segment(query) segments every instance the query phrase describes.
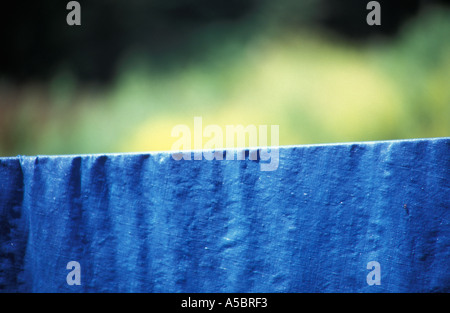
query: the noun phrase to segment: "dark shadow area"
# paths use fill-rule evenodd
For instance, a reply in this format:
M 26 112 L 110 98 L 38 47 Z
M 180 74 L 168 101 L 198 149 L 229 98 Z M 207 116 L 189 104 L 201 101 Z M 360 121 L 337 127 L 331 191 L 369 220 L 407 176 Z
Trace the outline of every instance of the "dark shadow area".
M 421 0 L 379 1 L 382 8 L 382 26 L 371 27 L 360 21 L 369 13 L 366 7 L 368 1 L 352 0 L 311 0 L 301 4 L 291 0 L 279 2 L 248 0 L 189 0 L 167 1 L 162 0 L 146 1 L 139 0 L 117 1 L 100 0 L 90 1 L 79 1 L 82 9 L 82 26 L 68 26 L 65 21 L 68 12 L 65 1 L 46 0 L 42 1 L 12 1 L 3 7 L 0 22 L 2 33 L 2 43 L 0 67 L 0 78 L 19 83 L 35 80 L 49 80 L 55 72 L 62 68 L 72 72 L 79 81 L 106 83 L 113 79 L 117 64 L 126 52 L 133 48 L 146 56 L 153 67 L 163 70 L 201 59 L 211 46 L 216 46 L 228 36 L 241 36 L 243 40 L 256 34 L 270 22 L 278 27 L 292 29 L 311 26 L 323 28 L 345 38 L 363 42 L 373 36 L 394 36 L 401 25 L 420 10 L 435 4 L 448 4 L 448 1 L 425 1 Z

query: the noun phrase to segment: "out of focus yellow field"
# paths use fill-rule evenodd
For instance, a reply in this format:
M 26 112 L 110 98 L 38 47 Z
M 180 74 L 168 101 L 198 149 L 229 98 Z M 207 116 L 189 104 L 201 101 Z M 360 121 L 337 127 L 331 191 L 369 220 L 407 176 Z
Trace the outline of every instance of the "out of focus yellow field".
M 49 86 L 25 85 L 14 99 L 20 106 L 15 123 L 10 129 L 20 143 L 7 150 L 3 141 L 1 154 L 46 154 L 124 152 L 169 150 L 177 138 L 171 137 L 171 129 L 178 124 L 186 124 L 193 130 L 194 116 L 202 116 L 204 128 L 208 124 L 227 125 L 279 125 L 281 145 L 380 140 L 421 137 L 450 136 L 450 28 L 450 13 L 446 11 L 431 11 L 408 22 L 396 38 L 390 41 L 374 40 L 364 45 L 350 43 L 324 33 L 304 32 L 264 33 L 245 43 L 229 40 L 217 49 L 211 51 L 205 59 L 164 73 L 154 70 L 146 61 L 146 55 L 132 53 L 123 58 L 117 77 L 111 87 L 99 89 L 94 86 L 78 87 L 70 72 L 59 71 Z M 10 94 L 5 85 L 1 91 L 5 100 Z
M 403 36 L 395 46 L 380 45 L 362 48 L 302 34 L 291 34 L 282 38 L 258 40 L 245 49 L 245 53 L 214 70 L 207 68 L 189 68 L 166 80 L 160 81 L 153 79 L 166 93 L 159 98 L 152 97 L 153 93 L 143 87 L 136 94 L 145 93 L 137 100 L 161 103 L 168 111 L 149 116 L 145 121 L 135 126 L 132 135 L 121 142 L 121 151 L 170 150 L 175 138 L 170 136 L 173 125 L 186 124 L 193 130 L 193 116 L 203 116 L 203 127 L 208 124 L 227 125 L 280 125 L 280 145 L 334 142 L 446 136 L 450 135 L 450 45 L 443 43 L 442 51 L 419 51 L 427 47 L 413 45 L 417 40 L 426 43 L 439 35 L 438 26 L 425 20 L 422 25 L 409 25 L 413 29 L 409 36 Z M 434 69 L 424 70 L 430 60 L 438 55 Z M 141 78 L 134 78 L 152 84 L 152 78 L 145 76 Z M 402 58 L 402 49 L 408 50 Z M 124 89 L 127 94 L 133 91 Z

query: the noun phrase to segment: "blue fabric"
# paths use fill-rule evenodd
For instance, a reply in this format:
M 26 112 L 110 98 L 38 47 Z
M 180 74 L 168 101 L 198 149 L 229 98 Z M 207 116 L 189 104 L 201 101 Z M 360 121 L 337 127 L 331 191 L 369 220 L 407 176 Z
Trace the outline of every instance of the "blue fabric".
M 0 290 L 6 292 L 321 292 L 450 292 L 450 247 L 449 224 L 450 184 L 450 138 L 303 146 L 280 148 L 279 168 L 274 171 L 261 171 L 258 161 L 247 160 L 241 161 L 173 160 L 169 153 L 18 157 L 0 159 Z M 69 261 L 78 261 L 81 267 L 81 285 L 67 285 L 66 278 L 70 271 L 65 267 Z M 372 260 L 380 263 L 381 285 L 369 285 L 365 279 L 370 272 L 366 266 Z

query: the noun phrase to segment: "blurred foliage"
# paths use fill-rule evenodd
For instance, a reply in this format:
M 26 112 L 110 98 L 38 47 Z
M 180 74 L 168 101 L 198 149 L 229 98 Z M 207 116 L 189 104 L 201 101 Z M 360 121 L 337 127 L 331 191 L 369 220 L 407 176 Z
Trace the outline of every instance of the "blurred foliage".
M 450 11 L 441 7 L 427 9 L 399 26 L 394 37 L 372 36 L 363 42 L 341 36 L 326 26 L 332 18 L 325 23 L 320 0 L 303 2 L 289 1 L 286 9 L 276 2 L 263 1 L 264 5 L 252 9 L 253 1 L 238 14 L 231 10 L 224 16 L 207 20 L 207 24 L 198 24 L 183 32 L 184 40 L 172 42 L 150 55 L 143 40 L 138 44 L 126 43 L 115 64 L 112 79 L 106 84 L 80 76 L 70 63 L 55 66 L 48 77 L 16 83 L 4 76 L 0 81 L 0 155 L 31 154 L 69 154 L 169 150 L 176 138 L 171 137 L 171 129 L 178 124 L 185 124 L 193 128 L 193 116 L 203 116 L 203 127 L 209 124 L 280 125 L 280 144 L 284 145 L 335 142 L 450 136 Z M 193 16 L 186 24 L 193 24 L 209 15 L 206 4 L 200 12 L 193 13 L 192 1 L 185 1 L 184 9 L 166 7 L 169 16 Z M 305 12 L 299 19 L 294 12 Z M 164 5 L 164 1 L 155 1 L 159 5 Z M 301 6 L 291 11 L 293 5 Z M 182 29 L 181 24 L 172 29 Z

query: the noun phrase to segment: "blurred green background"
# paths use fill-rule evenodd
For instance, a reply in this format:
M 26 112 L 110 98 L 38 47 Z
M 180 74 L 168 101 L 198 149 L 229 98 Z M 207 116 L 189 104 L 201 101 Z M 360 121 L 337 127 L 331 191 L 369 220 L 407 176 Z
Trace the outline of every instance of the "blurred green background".
M 280 125 L 280 145 L 342 142 L 450 136 L 450 8 L 444 1 L 381 1 L 382 25 L 369 27 L 366 23 L 366 1 L 355 0 L 341 1 L 322 0 L 294 1 L 243 0 L 213 1 L 200 0 L 152 1 L 80 1 L 82 26 L 66 25 L 66 1 L 44 0 L 25 4 L 21 2 L 2 12 L 1 25 L 2 39 L 0 69 L 0 156 L 48 154 L 73 154 L 170 150 L 176 138 L 171 137 L 171 129 L 178 124 L 186 124 L 193 129 L 193 116 L 203 116 L 203 124 Z

